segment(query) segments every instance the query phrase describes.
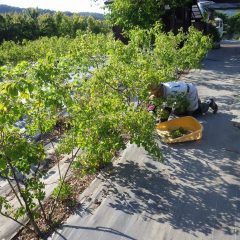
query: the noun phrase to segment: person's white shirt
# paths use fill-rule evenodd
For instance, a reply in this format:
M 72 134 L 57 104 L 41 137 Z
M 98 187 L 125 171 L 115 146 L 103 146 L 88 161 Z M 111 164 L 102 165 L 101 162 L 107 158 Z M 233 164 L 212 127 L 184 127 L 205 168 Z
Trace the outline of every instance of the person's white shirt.
M 180 93 L 186 93 L 186 97 L 188 100 L 190 104 L 187 110 L 187 111 L 192 112 L 198 109 L 199 102 L 198 93 L 197 89 L 194 84 L 181 81 L 176 81 L 178 82 L 171 82 L 163 83 L 164 89 L 164 97 L 167 97 L 171 95 L 176 95 Z

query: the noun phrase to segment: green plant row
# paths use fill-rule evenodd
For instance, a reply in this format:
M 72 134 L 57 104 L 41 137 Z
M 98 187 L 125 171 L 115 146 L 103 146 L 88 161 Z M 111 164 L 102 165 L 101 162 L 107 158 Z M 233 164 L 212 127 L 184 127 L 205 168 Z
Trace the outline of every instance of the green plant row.
M 89 33 L 85 32 L 79 32 L 76 38 L 64 37 L 43 37 L 33 41 L 29 40 L 24 40 L 21 44 L 11 41 L 7 41 L 3 42 L 0 46 L 0 65 L 15 65 L 20 62 L 23 61 L 34 63 L 40 59 L 43 59 L 52 54 L 55 56 L 56 60 L 61 56 L 70 54 L 75 51 L 76 51 L 82 47 L 77 45 L 81 43 L 81 39 L 85 37 Z M 98 37 L 101 38 L 102 36 Z

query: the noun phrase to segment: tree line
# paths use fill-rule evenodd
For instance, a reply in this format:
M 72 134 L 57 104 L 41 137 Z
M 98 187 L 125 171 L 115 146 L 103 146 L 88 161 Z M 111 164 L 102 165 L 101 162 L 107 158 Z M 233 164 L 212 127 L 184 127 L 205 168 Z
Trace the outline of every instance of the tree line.
M 100 33 L 105 33 L 109 31 L 106 21 L 94 19 L 92 16 L 86 17 L 80 16 L 76 14 L 69 16 L 61 12 L 53 13 L 55 14 L 46 13 L 41 15 L 37 9 L 29 9 L 22 13 L 12 13 L 0 14 L 0 42 L 11 40 L 16 42 L 20 42 L 24 39 L 33 40 L 37 39 L 42 36 L 50 37 L 55 36 L 59 37 L 62 36 L 76 37 L 77 32 L 83 32 L 88 31 L 96 34 Z

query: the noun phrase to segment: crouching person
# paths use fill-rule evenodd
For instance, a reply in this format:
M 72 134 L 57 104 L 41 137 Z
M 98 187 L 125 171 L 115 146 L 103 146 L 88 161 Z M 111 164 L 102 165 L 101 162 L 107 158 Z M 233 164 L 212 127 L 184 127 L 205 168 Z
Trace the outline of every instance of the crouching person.
M 172 112 L 178 116 L 185 116 L 189 115 L 193 116 L 205 114 L 211 108 L 214 114 L 218 112 L 218 107 L 213 98 L 210 98 L 203 102 L 199 98 L 197 89 L 195 85 L 191 83 L 187 83 L 182 81 L 177 82 L 170 82 L 158 84 L 154 84 L 150 85 L 151 98 L 161 99 L 165 102 L 165 106 L 160 110 L 165 113 L 163 115 L 165 116 L 161 118 L 161 121 L 168 121 L 169 116 Z M 156 112 L 158 107 L 154 105 L 149 105 L 148 108 L 149 111 Z M 175 103 L 173 104 L 169 104 L 171 101 Z M 183 96 L 184 98 L 178 97 Z M 185 98 L 186 101 L 182 100 Z M 187 100 L 187 105 L 186 103 Z

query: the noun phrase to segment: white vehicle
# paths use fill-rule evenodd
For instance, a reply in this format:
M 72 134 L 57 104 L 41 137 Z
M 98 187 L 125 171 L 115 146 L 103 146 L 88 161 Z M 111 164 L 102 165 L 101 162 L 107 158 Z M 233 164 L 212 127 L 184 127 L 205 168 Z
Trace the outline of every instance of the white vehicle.
M 211 1 L 201 0 L 198 1 L 198 6 L 202 14 L 202 15 L 207 14 L 207 20 L 210 20 L 210 13 L 209 9 L 214 9 L 215 2 Z M 222 39 L 223 33 L 223 21 L 222 19 L 217 17 L 218 18 L 214 18 L 215 26 L 219 33 L 220 38 Z
M 215 25 L 219 33 L 220 37 L 221 39 L 223 35 L 223 30 L 224 32 L 223 27 L 223 20 L 220 18 L 215 18 L 214 21 L 215 21 Z

